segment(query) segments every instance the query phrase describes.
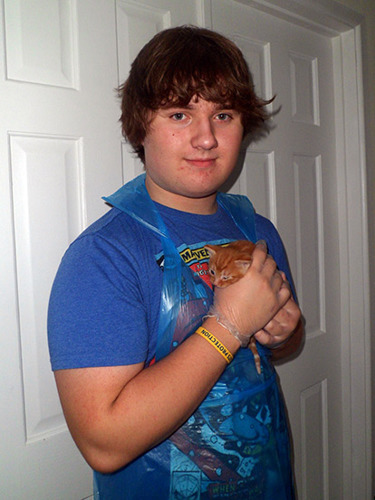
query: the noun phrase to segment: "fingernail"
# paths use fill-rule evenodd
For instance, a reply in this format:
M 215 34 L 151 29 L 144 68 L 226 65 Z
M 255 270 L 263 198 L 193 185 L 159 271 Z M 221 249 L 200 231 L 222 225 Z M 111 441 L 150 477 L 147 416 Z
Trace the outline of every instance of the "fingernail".
M 263 239 L 259 240 L 258 240 L 256 244 L 258 245 L 260 244 L 264 246 L 266 248 L 267 248 L 267 244 L 265 240 Z

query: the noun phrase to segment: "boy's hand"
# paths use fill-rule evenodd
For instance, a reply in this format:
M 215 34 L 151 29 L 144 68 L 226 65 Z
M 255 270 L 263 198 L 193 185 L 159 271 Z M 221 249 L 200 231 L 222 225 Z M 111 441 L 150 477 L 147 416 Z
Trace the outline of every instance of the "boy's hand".
M 294 332 L 301 319 L 301 313 L 300 309 L 292 297 L 290 298 L 265 327 L 254 335 L 258 342 L 271 348 L 276 348 L 285 343 Z
M 259 336 L 263 337 L 263 330 L 287 303 L 291 296 L 290 288 L 285 281 L 285 275 L 277 270 L 275 261 L 268 255 L 265 242 L 261 241 L 257 243 L 252 256 L 253 258 L 251 266 L 243 278 L 236 283 L 228 287 L 215 289 L 214 306 L 217 312 L 236 328 L 241 335 L 250 338 L 255 332 L 260 332 Z M 281 335 L 278 330 L 277 337 Z M 282 321 L 281 316 L 277 321 Z M 271 323 L 270 329 L 274 328 Z M 269 339 L 267 335 L 267 343 Z

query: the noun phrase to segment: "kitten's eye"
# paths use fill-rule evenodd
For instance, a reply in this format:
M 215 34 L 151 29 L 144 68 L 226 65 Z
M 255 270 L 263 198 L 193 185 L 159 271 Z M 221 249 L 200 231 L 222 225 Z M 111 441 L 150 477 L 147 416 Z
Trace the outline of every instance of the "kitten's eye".
M 215 276 L 215 271 L 212 269 L 210 269 L 209 272 L 212 276 Z

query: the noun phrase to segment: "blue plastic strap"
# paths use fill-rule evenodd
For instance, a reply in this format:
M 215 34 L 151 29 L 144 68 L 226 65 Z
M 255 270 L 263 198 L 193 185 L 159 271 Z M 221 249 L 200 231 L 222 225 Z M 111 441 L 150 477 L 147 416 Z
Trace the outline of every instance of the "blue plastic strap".
M 163 221 L 148 193 L 145 184 L 145 178 L 146 174 L 142 174 L 137 177 L 123 186 L 113 194 L 107 197 L 102 197 L 106 202 L 128 214 L 139 222 L 158 234 L 162 237 L 168 238 L 168 233 Z M 217 198 L 218 203 L 230 214 L 235 223 L 248 239 L 254 242 L 256 241 L 255 220 L 255 212 L 252 204 L 248 198 L 242 195 L 237 195 L 218 193 Z
M 155 232 L 164 238 L 168 238 L 167 230 L 150 197 L 145 186 L 145 174 L 142 174 L 137 177 L 123 186 L 110 196 L 106 197 L 102 197 L 102 199 L 111 205 L 126 213 L 151 230 Z
M 206 302 L 207 310 L 212 298 L 212 291 L 207 288 L 200 279 L 195 276 L 182 260 L 173 242 L 170 238 L 164 222 L 155 204 L 150 197 L 145 186 L 145 173 L 136 178 L 123 186 L 111 196 L 103 197 L 106 202 L 126 213 L 140 223 L 160 236 L 164 255 L 163 282 L 156 354 L 156 360 L 162 359 L 173 349 L 175 328 L 177 320 L 182 315 L 185 322 L 191 321 L 192 328 L 196 323 L 198 319 L 186 305 L 181 296 L 182 280 L 189 291 L 191 300 L 195 299 Z M 253 206 L 245 196 L 231 195 L 219 193 L 217 198 L 219 203 L 230 215 L 235 223 L 247 238 L 254 242 L 256 241 L 254 216 Z M 206 311 L 201 311 L 203 317 Z
M 217 198 L 218 203 L 229 213 L 237 226 L 243 233 L 247 239 L 255 243 L 257 240 L 255 224 L 255 212 L 252 204 L 246 196 L 218 193 Z

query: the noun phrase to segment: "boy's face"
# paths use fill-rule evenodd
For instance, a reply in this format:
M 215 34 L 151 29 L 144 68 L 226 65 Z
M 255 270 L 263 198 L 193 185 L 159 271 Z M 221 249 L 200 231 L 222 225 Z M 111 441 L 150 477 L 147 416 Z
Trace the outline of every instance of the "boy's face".
M 152 199 L 175 209 L 198 213 L 209 213 L 213 211 L 213 202 L 215 202 L 215 193 L 226 180 L 234 169 L 238 156 L 243 136 L 243 130 L 240 114 L 232 109 L 226 109 L 216 103 L 193 98 L 187 107 L 161 108 L 153 113 L 151 125 L 143 143 L 145 151 L 146 185 Z

